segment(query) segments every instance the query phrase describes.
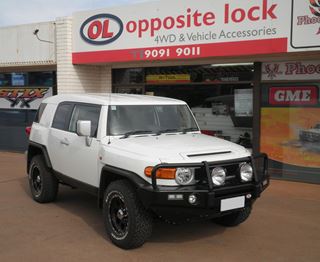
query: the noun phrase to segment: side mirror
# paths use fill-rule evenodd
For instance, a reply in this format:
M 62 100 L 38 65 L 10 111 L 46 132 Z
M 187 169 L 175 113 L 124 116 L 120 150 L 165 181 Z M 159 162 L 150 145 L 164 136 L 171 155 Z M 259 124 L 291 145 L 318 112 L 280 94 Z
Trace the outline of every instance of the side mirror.
M 91 133 L 91 121 L 87 121 L 79 120 L 77 122 L 77 133 L 80 137 L 81 136 L 85 137 L 86 141 L 86 146 L 90 147 L 92 142 Z
M 86 121 L 81 120 L 77 121 L 77 134 L 80 136 L 90 137 L 91 135 L 91 121 Z

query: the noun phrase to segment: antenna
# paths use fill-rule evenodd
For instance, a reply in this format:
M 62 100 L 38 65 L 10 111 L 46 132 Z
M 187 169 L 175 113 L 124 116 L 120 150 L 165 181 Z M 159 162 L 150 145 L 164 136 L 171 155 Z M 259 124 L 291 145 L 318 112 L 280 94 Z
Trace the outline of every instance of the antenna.
M 111 122 L 109 120 L 111 108 L 111 94 L 112 90 L 111 88 L 109 95 L 109 100 L 108 113 L 108 117 L 107 115 L 108 119 L 108 124 Z M 110 133 L 109 134 L 108 143 L 110 146 L 111 142 Z M 108 128 L 110 131 L 109 127 L 108 125 Z

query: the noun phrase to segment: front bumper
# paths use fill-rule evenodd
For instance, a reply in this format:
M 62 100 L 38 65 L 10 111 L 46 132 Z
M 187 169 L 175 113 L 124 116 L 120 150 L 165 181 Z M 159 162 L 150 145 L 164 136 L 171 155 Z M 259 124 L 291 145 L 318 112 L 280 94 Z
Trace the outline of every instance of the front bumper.
M 192 164 L 182 165 L 185 167 L 202 167 L 207 175 L 208 183 L 204 185 L 170 187 L 158 186 L 156 182 L 156 170 L 160 168 L 173 167 L 179 167 L 179 165 L 171 164 L 162 164 L 155 167 L 153 171 L 152 178 L 153 184 L 141 187 L 138 191 L 141 199 L 145 207 L 154 211 L 159 216 L 172 220 L 189 219 L 195 217 L 218 217 L 242 208 L 234 208 L 222 211 L 221 206 L 222 200 L 237 198 L 244 198 L 244 207 L 252 207 L 254 202 L 269 185 L 269 176 L 267 171 L 268 157 L 264 154 L 254 157 L 216 163 L 210 163 L 204 162 L 200 164 Z M 244 161 L 250 161 L 253 167 L 254 173 L 254 182 L 229 186 L 217 187 L 214 186 L 211 179 L 210 168 L 217 166 L 233 163 L 240 163 Z M 196 203 L 190 203 L 189 198 L 191 195 L 196 197 Z M 258 160 L 262 161 L 262 165 L 257 166 Z

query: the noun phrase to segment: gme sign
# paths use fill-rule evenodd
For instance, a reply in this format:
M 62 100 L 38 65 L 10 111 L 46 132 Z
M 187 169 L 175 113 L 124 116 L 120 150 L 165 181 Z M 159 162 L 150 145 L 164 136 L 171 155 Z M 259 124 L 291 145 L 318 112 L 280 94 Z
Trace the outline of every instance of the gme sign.
M 318 103 L 318 88 L 315 86 L 300 86 L 296 87 L 271 87 L 269 90 L 269 104 L 272 105 L 280 105 L 278 106 L 285 105 L 317 105 Z

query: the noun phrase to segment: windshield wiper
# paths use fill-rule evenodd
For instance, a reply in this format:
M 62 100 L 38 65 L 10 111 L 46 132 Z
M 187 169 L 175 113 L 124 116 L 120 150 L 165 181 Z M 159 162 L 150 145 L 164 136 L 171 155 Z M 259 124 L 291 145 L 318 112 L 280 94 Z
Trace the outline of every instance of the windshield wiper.
M 169 133 L 182 132 L 178 129 L 164 129 L 166 130 L 161 130 L 156 133 L 156 135 L 160 135 L 164 133 Z
M 137 130 L 135 131 L 131 131 L 124 134 L 120 139 L 125 139 L 133 135 L 145 134 L 149 134 L 154 132 L 153 131 L 147 130 Z
M 182 130 L 182 133 L 185 134 L 188 132 L 196 131 L 200 131 L 198 130 L 200 129 L 193 127 L 189 128 L 186 128 Z

